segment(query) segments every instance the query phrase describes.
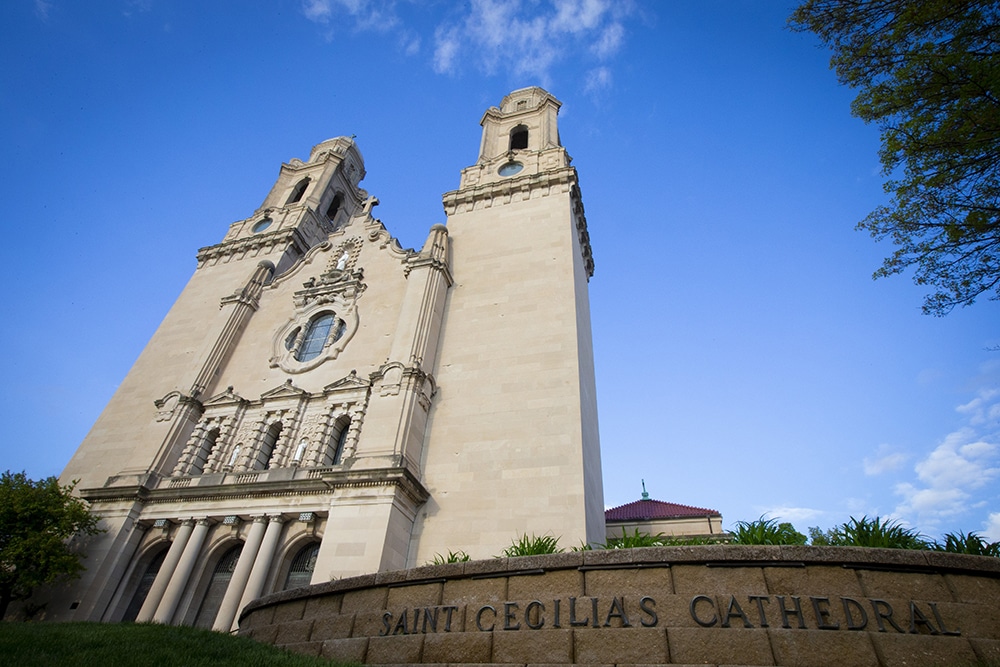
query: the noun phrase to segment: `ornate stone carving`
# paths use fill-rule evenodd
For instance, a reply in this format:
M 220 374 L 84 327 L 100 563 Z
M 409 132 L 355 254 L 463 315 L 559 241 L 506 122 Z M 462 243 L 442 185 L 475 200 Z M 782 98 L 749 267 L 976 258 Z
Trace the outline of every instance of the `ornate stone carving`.
M 195 399 L 178 391 L 171 391 L 162 398 L 154 401 L 154 405 L 157 409 L 156 422 L 169 421 L 173 416 L 178 406 L 184 406 L 188 405 L 195 406 L 200 408 L 201 404 Z

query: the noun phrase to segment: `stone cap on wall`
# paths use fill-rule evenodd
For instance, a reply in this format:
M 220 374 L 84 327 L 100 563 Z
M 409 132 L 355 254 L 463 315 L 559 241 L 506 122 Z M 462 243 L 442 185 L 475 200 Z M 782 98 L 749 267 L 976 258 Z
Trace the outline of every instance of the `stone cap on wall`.
M 240 617 L 240 634 L 294 651 L 344 661 L 375 664 L 496 665 L 588 664 L 628 666 L 668 664 L 827 666 L 1000 664 L 1000 559 L 940 552 L 841 547 L 703 545 L 591 551 L 435 565 L 353 577 L 274 594 L 249 603 Z
M 497 577 L 541 571 L 611 567 L 616 569 L 692 564 L 719 566 L 799 564 L 831 564 L 846 567 L 869 567 L 891 571 L 976 574 L 1000 578 L 1000 559 L 926 550 L 786 545 L 779 546 L 707 545 L 692 545 L 566 552 L 556 554 L 492 559 L 424 566 L 408 569 L 356 576 L 276 593 L 252 601 L 241 611 L 241 618 L 254 610 L 298 599 L 374 586 L 409 584 L 414 585 L 440 579 L 480 578 Z

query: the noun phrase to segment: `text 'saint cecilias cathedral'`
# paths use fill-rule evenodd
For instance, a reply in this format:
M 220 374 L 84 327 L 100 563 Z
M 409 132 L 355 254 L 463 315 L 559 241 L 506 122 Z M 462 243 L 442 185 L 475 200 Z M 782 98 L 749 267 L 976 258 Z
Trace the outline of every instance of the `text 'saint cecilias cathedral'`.
M 521 534 L 557 534 L 565 545 L 604 541 L 605 527 L 588 290 L 593 263 L 577 174 L 557 132 L 559 101 L 542 89 L 525 87 L 484 113 L 478 161 L 461 171 L 460 187 L 442 197 L 448 224 L 433 224 L 421 251 L 403 249 L 371 211 L 377 200 L 359 187 L 366 168 L 353 140 L 342 136 L 316 145 L 307 159 L 284 164 L 270 193 L 252 217 L 233 223 L 220 243 L 198 251 L 196 271 L 65 470 L 62 481 L 80 479 L 78 488 L 107 529 L 86 544 L 86 571 L 68 588 L 54 589 L 45 607 L 48 619 L 104 621 L 141 620 L 231 630 L 243 605 L 262 594 L 352 575 L 412 567 L 459 549 L 478 559 L 494 556 Z

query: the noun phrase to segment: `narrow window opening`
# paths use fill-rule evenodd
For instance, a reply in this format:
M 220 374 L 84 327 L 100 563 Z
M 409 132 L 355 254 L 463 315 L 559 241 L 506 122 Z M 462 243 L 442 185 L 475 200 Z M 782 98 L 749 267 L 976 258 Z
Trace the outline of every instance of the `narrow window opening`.
M 136 619 L 141 608 L 145 601 L 164 560 L 168 549 L 164 547 L 160 552 L 155 555 L 148 565 L 132 597 L 128 607 L 122 619 L 123 622 L 132 622 Z
M 282 591 L 305 586 L 310 584 L 315 567 L 320 545 L 315 542 L 306 546 L 299 551 L 291 563 Z
M 199 475 L 203 473 L 205 466 L 211 455 L 216 445 L 220 432 L 218 428 L 213 428 L 205 435 L 200 444 L 191 463 L 189 474 L 194 475 Z
M 299 202 L 303 198 L 304 194 L 307 189 L 310 181 L 308 177 L 303 179 L 296 185 L 291 194 L 287 203 L 292 204 Z
M 342 463 L 343 456 L 351 421 L 349 417 L 344 416 L 337 420 L 329 449 L 323 465 L 338 465 Z
M 510 137 L 510 150 L 528 149 L 528 128 L 523 125 L 519 125 L 511 130 Z
M 343 195 L 337 194 L 331 202 L 326 212 L 326 216 L 330 221 L 334 221 L 335 218 L 343 204 Z
M 282 422 L 274 422 L 268 429 L 263 438 L 257 460 L 256 469 L 269 469 L 273 455 L 275 446 L 280 436 L 282 429 Z
M 215 567 L 194 623 L 195 627 L 206 628 L 211 628 L 214 622 L 239 559 L 243 546 L 241 543 L 228 550 L 220 559 Z

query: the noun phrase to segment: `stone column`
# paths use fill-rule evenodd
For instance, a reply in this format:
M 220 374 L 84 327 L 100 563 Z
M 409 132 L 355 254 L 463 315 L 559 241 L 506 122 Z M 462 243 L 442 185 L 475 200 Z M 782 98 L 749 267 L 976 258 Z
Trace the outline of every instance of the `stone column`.
M 211 523 L 210 519 L 199 519 L 196 524 L 182 554 L 179 562 L 171 578 L 161 601 L 157 608 L 152 620 L 158 623 L 169 624 L 172 620 L 181 596 L 192 572 Z
M 161 600 L 194 527 L 194 521 L 189 519 L 182 522 L 167 553 L 142 606 L 136 618 L 136 622 L 147 622 L 153 619 L 154 614 Z
M 248 580 L 264 535 L 267 518 L 262 515 L 255 517 L 239 559 L 212 627 L 214 631 L 229 632 L 233 625 Z
M 260 596 L 277 547 L 284 519 L 279 515 L 269 516 L 269 522 L 245 589 L 239 603 L 238 609 L 241 609 L 254 599 Z M 239 621 L 235 619 L 231 629 L 236 629 Z

